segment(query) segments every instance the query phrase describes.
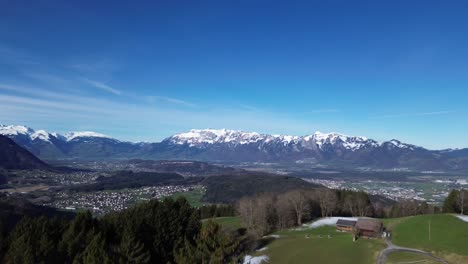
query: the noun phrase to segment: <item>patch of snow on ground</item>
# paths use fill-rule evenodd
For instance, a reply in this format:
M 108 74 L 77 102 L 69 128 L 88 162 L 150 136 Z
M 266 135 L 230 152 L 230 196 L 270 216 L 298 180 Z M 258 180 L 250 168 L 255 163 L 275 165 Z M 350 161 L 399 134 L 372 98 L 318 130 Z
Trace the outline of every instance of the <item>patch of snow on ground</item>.
M 255 251 L 260 252 L 267 250 L 268 248 L 269 247 L 264 247 Z
M 455 215 L 455 216 L 465 222 L 468 222 L 468 215 Z
M 313 222 L 312 223 L 304 224 L 303 227 L 314 228 L 316 228 L 324 226 L 335 226 L 338 220 L 340 219 L 353 221 L 357 221 L 358 219 L 359 218 L 349 217 L 326 217 L 328 218 L 323 218 Z
M 280 238 L 280 235 L 269 235 L 262 237 L 265 238 L 269 238 L 267 237 L 276 238 Z
M 259 264 L 263 263 L 268 262 L 268 256 L 259 256 L 255 257 L 248 255 L 247 254 L 244 258 L 244 260 L 243 264 Z

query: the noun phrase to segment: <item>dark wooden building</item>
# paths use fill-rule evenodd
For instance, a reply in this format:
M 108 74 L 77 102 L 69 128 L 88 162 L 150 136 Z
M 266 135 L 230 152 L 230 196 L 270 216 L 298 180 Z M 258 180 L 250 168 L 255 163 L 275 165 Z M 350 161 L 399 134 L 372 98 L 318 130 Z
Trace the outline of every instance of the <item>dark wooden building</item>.
M 354 228 L 355 232 L 355 235 L 360 238 L 377 238 L 381 237 L 383 230 L 383 224 L 380 220 L 368 218 L 359 218 Z
M 337 231 L 348 232 L 352 232 L 354 228 L 355 224 L 356 226 L 356 221 L 351 220 L 339 219 L 338 220 L 336 224 L 336 227 Z

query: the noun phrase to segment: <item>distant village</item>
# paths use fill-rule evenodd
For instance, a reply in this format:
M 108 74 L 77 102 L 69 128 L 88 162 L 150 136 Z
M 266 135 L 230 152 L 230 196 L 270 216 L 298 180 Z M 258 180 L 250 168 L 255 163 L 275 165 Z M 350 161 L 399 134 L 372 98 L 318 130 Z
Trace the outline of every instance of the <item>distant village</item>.
M 177 193 L 182 193 L 191 191 L 197 188 L 203 188 L 202 186 L 196 185 L 167 185 L 165 186 L 159 186 L 143 187 L 135 189 L 111 190 L 92 192 L 60 192 L 55 195 L 53 201 L 44 203 L 44 205 L 71 211 L 82 210 L 89 210 L 95 214 L 102 215 L 114 211 L 120 211 L 126 209 L 139 202 L 154 199 L 161 199 L 165 197 L 171 196 Z
M 350 181 L 326 179 L 304 178 L 302 179 L 315 184 L 319 184 L 331 189 L 346 189 L 356 191 L 364 191 L 373 195 L 380 195 L 396 201 L 403 200 L 409 200 L 424 201 L 431 204 L 440 204 L 447 197 L 450 190 L 461 188 L 466 185 L 468 189 L 468 181 L 465 179 L 449 179 L 429 181 L 424 182 L 426 189 L 423 189 L 421 183 L 409 182 L 374 181 L 371 180 L 354 182 Z

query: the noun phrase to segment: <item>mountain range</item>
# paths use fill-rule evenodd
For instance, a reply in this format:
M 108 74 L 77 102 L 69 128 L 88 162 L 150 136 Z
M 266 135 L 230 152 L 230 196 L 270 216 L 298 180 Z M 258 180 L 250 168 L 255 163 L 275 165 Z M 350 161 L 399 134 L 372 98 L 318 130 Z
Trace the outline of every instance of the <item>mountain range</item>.
M 62 134 L 50 133 L 43 130 L 34 130 L 26 126 L 0 125 L 0 134 L 8 137 L 40 158 L 46 160 L 81 159 L 129 159 L 133 158 L 146 159 L 182 159 L 236 163 L 241 162 L 278 162 L 306 164 L 335 167 L 359 167 L 383 169 L 452 170 L 450 171 L 468 170 L 468 149 L 430 150 L 410 144 L 404 143 L 394 139 L 389 141 L 381 142 L 364 137 L 343 135 L 338 133 L 316 133 L 304 136 L 272 135 L 223 129 L 213 129 L 193 130 L 171 136 L 159 142 L 150 143 L 146 142 L 134 143 L 117 140 L 109 136 L 93 132 L 74 132 Z

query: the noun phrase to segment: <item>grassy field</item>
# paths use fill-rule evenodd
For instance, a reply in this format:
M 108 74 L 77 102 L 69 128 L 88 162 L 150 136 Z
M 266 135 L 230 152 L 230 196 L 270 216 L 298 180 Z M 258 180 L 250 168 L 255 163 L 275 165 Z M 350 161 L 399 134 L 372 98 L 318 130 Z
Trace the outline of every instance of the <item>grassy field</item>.
M 299 264 L 304 263 L 326 263 L 347 264 L 358 263 L 363 264 L 370 263 L 375 263 L 379 252 L 385 247 L 383 241 L 379 240 L 366 240 L 362 239 L 355 242 L 352 241 L 352 234 L 337 232 L 335 227 L 326 226 L 314 229 L 298 230 L 290 229 L 292 230 L 278 232 L 274 235 L 279 235 L 279 238 L 275 239 L 272 243 L 268 245 L 266 250 L 261 252 L 256 252 L 256 255 L 267 255 L 269 258 L 269 263 L 277 263 L 281 264 L 286 263 L 295 263 Z
M 462 221 L 452 215 L 424 215 L 405 218 L 398 223 L 393 222 L 392 234 L 393 238 L 393 242 L 397 245 L 407 247 L 416 248 L 431 252 L 435 255 L 442 257 L 448 260 L 452 263 L 468 263 L 468 223 Z
M 266 250 L 251 254 L 256 256 L 265 255 L 269 257 L 269 263 L 299 263 L 334 263 L 341 264 L 352 263 L 369 264 L 374 263 L 380 251 L 386 247 L 383 240 L 359 240 L 353 243 L 351 234 L 347 233 L 336 232 L 335 227 L 327 226 L 314 229 L 292 229 L 275 233 L 279 237 L 266 246 Z M 385 227 L 392 229 L 392 240 L 396 245 L 425 250 L 445 259 L 452 263 L 468 263 L 468 223 L 462 221 L 452 215 L 424 215 L 418 216 L 383 220 Z M 387 264 L 406 263 L 424 263 L 429 264 L 436 263 L 431 258 L 411 253 L 396 252 L 389 255 Z M 241 227 L 241 221 L 238 217 L 215 218 L 219 224 L 236 228 Z M 429 221 L 431 226 L 430 237 L 429 234 Z
M 434 261 L 432 258 L 425 256 L 413 253 L 405 252 L 395 252 L 393 253 L 392 253 L 388 256 L 386 264 L 392 264 L 411 263 L 415 263 L 434 264 L 438 264 L 439 262 Z
M 197 188 L 193 190 L 188 192 L 175 193 L 172 197 L 175 198 L 182 196 L 186 198 L 190 204 L 194 207 L 199 207 L 203 205 L 202 199 L 205 193 L 205 192 L 203 188 Z
M 463 255 L 468 255 L 468 223 L 464 222 L 457 218 L 451 215 L 423 215 L 408 218 L 393 228 L 393 242 L 398 245 L 407 247 L 420 248 L 427 251 L 443 252 L 445 251 Z

